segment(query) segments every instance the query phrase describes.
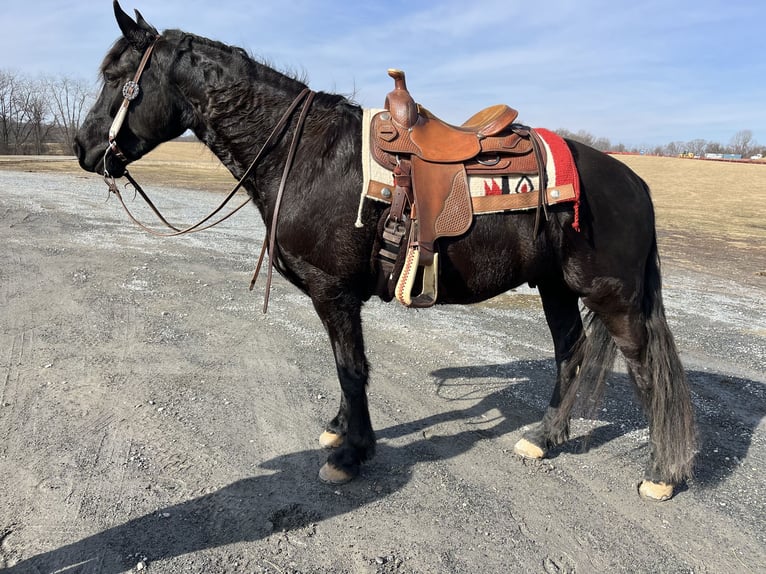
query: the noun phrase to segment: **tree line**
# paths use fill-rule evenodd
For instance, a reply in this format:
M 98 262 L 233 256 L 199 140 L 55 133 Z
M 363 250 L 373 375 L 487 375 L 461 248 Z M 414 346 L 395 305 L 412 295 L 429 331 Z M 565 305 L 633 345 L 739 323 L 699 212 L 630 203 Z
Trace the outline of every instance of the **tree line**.
M 0 68 L 0 154 L 71 154 L 73 139 L 85 115 L 95 99 L 96 86 L 84 80 L 63 75 L 55 77 L 46 76 L 31 77 Z M 687 142 L 676 141 L 660 146 L 629 147 L 619 143 L 615 144 L 605 137 L 597 137 L 584 130 L 574 132 L 560 128 L 557 133 L 562 136 L 579 141 L 602 151 L 628 152 L 670 156 L 685 154 L 703 156 L 707 153 L 727 153 L 740 154 L 744 159 L 760 152 L 766 157 L 766 147 L 755 142 L 751 129 L 736 132 L 727 145 L 702 139 L 695 139 Z
M 621 143 L 614 144 L 607 138 L 595 136 L 586 131 L 582 130 L 575 133 L 565 129 L 559 129 L 555 132 L 564 137 L 584 143 L 602 151 L 637 153 L 676 157 L 682 154 L 689 154 L 702 157 L 706 154 L 739 154 L 743 158 L 748 158 L 759 153 L 766 158 L 766 146 L 758 144 L 753 137 L 753 133 L 750 129 L 741 130 L 735 133 L 727 144 L 701 139 L 696 139 L 689 141 L 673 141 L 664 145 L 652 146 L 638 146 L 628 147 Z
M 0 154 L 34 154 L 39 155 L 51 153 L 71 154 L 73 140 L 77 130 L 95 98 L 95 87 L 88 82 L 62 75 L 57 77 L 49 76 L 31 77 L 0 68 Z

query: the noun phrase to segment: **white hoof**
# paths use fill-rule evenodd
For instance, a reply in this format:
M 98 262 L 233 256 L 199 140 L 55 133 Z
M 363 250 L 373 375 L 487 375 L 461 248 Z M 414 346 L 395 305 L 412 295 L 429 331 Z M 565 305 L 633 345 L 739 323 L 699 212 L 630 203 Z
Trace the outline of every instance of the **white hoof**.
M 331 449 L 336 448 L 342 445 L 344 441 L 344 436 L 330 431 L 324 431 L 319 438 L 319 442 L 322 447 Z
M 673 497 L 674 485 L 662 482 L 655 482 L 644 480 L 639 486 L 639 493 L 642 498 L 654 501 L 666 501 Z
M 545 456 L 545 452 L 540 447 L 523 438 L 518 441 L 514 447 L 514 451 L 516 454 L 529 459 L 541 459 Z

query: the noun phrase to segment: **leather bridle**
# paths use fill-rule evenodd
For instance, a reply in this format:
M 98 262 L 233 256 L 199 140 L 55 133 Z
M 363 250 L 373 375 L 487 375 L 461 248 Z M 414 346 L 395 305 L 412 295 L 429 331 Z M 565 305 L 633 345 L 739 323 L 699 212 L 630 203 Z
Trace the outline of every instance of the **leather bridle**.
M 276 142 L 286 126 L 293 113 L 303 101 L 303 105 L 292 138 L 277 194 L 269 232 L 268 241 L 264 240 L 258 262 L 249 287 L 252 291 L 268 248 L 269 259 L 263 309 L 263 313 L 267 312 L 272 279 L 277 225 L 280 208 L 285 186 L 308 110 L 317 93 L 305 87 L 295 98 L 267 138 L 247 169 L 232 190 L 216 209 L 197 223 L 182 229 L 169 223 L 125 168 L 124 175 L 163 224 L 173 231 L 168 233 L 158 232 L 141 223 L 131 212 L 123 199 L 114 177 L 107 171 L 107 158 L 111 152 L 122 162 L 128 163 L 128 159 L 119 147 L 116 141 L 117 136 L 125 120 L 131 102 L 136 99 L 140 91 L 139 82 L 150 57 L 160 36 L 157 36 L 144 54 L 134 77 L 123 86 L 123 101 L 110 127 L 108 135 L 108 144 L 104 156 L 104 179 L 108 186 L 110 193 L 116 195 L 130 219 L 141 228 L 153 235 L 163 237 L 172 237 L 209 229 L 227 219 L 250 202 L 250 197 L 230 212 L 211 223 L 207 223 L 222 210 L 240 189 L 264 155 Z
M 131 102 L 137 98 L 140 92 L 139 82 L 150 57 L 160 36 L 157 36 L 144 53 L 138 68 L 133 79 L 126 82 L 122 89 L 123 101 L 110 127 L 108 134 L 108 146 L 104 156 L 104 171 L 105 177 L 109 177 L 106 162 L 110 150 L 120 160 L 127 163 L 127 159 L 116 143 L 116 137 L 120 130 L 126 117 Z

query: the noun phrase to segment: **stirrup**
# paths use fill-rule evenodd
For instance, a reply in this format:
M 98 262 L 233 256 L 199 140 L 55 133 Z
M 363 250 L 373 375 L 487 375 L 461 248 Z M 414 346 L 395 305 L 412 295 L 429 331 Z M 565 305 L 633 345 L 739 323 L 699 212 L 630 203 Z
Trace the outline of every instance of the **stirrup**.
M 406 307 L 425 308 L 433 306 L 436 302 L 438 291 L 438 253 L 434 253 L 432 264 L 423 267 L 423 280 L 421 292 L 412 298 L 412 289 L 419 266 L 420 254 L 419 248 L 415 246 L 409 246 L 406 256 L 405 263 L 396 286 L 395 295 L 398 301 Z

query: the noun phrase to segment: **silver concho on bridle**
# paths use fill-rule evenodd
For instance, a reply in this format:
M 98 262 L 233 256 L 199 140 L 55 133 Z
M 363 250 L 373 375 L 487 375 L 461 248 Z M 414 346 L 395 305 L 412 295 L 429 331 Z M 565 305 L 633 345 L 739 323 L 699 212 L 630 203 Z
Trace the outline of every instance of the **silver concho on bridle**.
M 125 83 L 123 87 L 122 92 L 123 97 L 127 100 L 130 101 L 134 100 L 138 95 L 140 91 L 139 85 L 136 81 L 130 80 Z

